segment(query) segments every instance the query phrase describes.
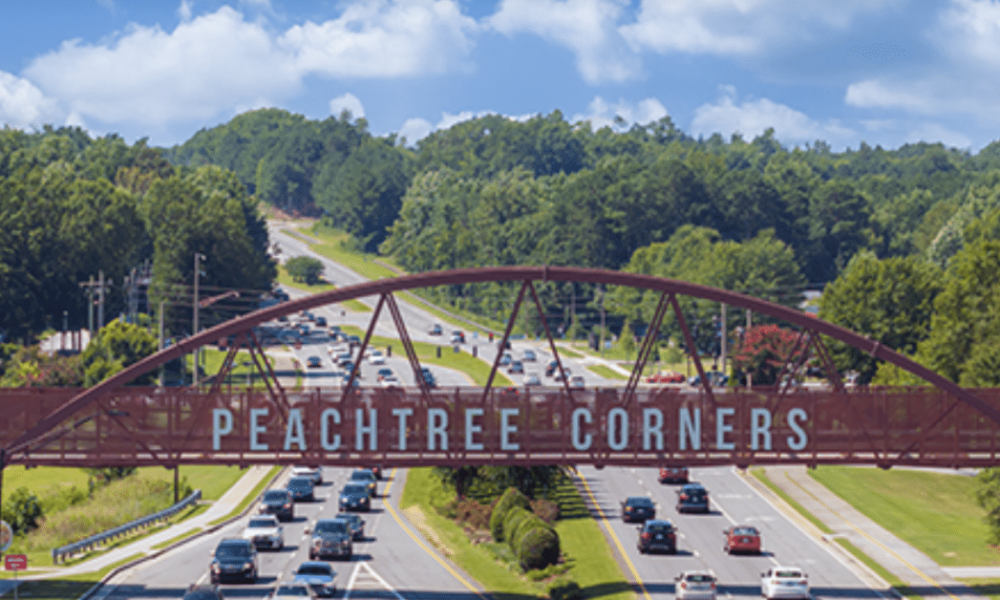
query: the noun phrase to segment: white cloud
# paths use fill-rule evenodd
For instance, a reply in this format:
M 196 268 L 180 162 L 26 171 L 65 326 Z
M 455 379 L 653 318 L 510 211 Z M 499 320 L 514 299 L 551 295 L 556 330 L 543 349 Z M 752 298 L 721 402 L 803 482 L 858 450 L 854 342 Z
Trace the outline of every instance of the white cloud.
M 60 112 L 56 100 L 47 97 L 29 81 L 0 70 L 0 126 L 8 126 L 19 129 L 38 127 L 46 123 L 50 123 L 57 119 Z
M 468 35 L 479 28 L 475 20 L 462 14 L 453 0 L 412 0 L 408 2 L 388 2 L 384 0 L 375 0 L 349 6 L 339 18 L 318 24 L 310 22 L 290 28 L 280 39 L 281 45 L 296 54 L 296 67 L 302 71 L 336 77 L 394 77 L 446 72 L 459 67 L 474 45 Z
M 664 0 L 642 0 L 636 22 L 619 28 L 622 34 L 636 49 L 649 49 L 660 53 L 673 52 L 722 55 L 743 55 L 756 53 L 769 46 L 787 44 L 810 36 L 815 28 L 845 30 L 860 12 L 879 12 L 892 5 L 900 4 L 900 0 L 839 0 L 835 2 L 808 2 L 781 0 L 702 0 L 683 2 Z
M 405 137 L 407 145 L 412 145 L 435 131 L 447 129 L 459 123 L 488 115 L 497 114 L 493 111 L 463 111 L 456 114 L 443 112 L 440 120 L 435 124 L 421 118 L 412 118 L 405 121 L 398 133 L 401 137 Z M 514 118 L 506 117 L 513 120 L 526 120 L 522 117 Z
M 499 9 L 488 21 L 493 28 L 508 36 L 523 32 L 529 32 L 568 47 L 576 56 L 578 70 L 587 82 L 622 81 L 636 77 L 640 69 L 639 58 L 632 53 L 616 30 L 616 25 L 626 1 L 620 0 L 503 0 Z
M 902 87 L 892 87 L 881 80 L 867 80 L 861 82 L 850 84 L 845 95 L 845 102 L 849 105 L 864 108 L 899 108 L 920 113 L 932 113 L 939 109 L 938 104 L 930 93 L 917 93 L 912 84 Z
M 622 100 L 615 104 L 610 104 L 598 95 L 588 106 L 588 114 L 576 114 L 569 120 L 574 123 L 585 121 L 589 122 L 593 130 L 598 130 L 604 127 L 611 127 L 617 129 L 616 118 L 620 118 L 625 124 L 626 129 L 633 124 L 646 124 L 659 120 L 669 115 L 667 109 L 655 98 L 648 98 L 640 101 L 634 105 Z
M 349 111 L 354 119 L 365 117 L 365 111 L 362 103 L 357 97 L 350 93 L 346 93 L 331 100 L 329 105 L 331 115 L 338 116 L 345 110 Z
M 434 126 L 427 120 L 420 118 L 412 118 L 405 121 L 403 125 L 398 132 L 400 136 L 406 140 L 406 144 L 411 146 L 428 135 L 434 130 Z
M 191 20 L 192 16 L 192 6 L 190 0 L 182 0 L 177 12 L 178 16 L 181 21 L 187 22 Z
M 710 135 L 717 132 L 726 135 L 734 133 L 742 134 L 748 140 L 762 133 L 769 127 L 774 129 L 776 138 L 784 143 L 810 142 L 820 139 L 829 142 L 833 145 L 844 144 L 855 137 L 855 133 L 850 129 L 840 125 L 835 119 L 823 123 L 817 122 L 801 112 L 765 98 L 745 102 L 741 104 L 736 103 L 734 91 L 732 87 L 723 87 L 723 98 L 714 104 L 704 104 L 696 109 L 692 125 L 692 133 L 700 135 Z
M 996 70 L 1000 69 L 1000 3 L 993 0 L 952 0 L 952 6 L 943 12 L 940 18 L 938 31 L 934 34 L 942 50 L 950 53 L 961 62 L 970 61 L 979 69 L 986 66 Z
M 972 145 L 972 140 L 964 134 L 953 130 L 936 123 L 924 123 L 918 125 L 906 134 L 906 142 L 912 143 L 925 142 L 935 143 L 940 142 L 949 147 L 964 148 L 970 148 Z

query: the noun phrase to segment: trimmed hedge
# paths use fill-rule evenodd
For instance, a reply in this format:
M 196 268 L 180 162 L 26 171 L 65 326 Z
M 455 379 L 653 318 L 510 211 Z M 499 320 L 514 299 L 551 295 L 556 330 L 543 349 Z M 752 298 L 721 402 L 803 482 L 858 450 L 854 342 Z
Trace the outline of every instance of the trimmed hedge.
M 527 509 L 515 505 L 507 514 L 507 518 L 503 521 L 503 535 L 504 539 L 516 554 L 517 549 L 516 544 L 517 539 L 516 534 L 522 523 L 529 521 L 534 515 Z
M 560 555 L 560 545 L 558 535 L 551 529 L 547 527 L 535 527 L 524 534 L 520 541 L 517 556 L 524 570 L 541 569 L 557 562 Z
M 531 507 L 530 502 L 525 495 L 515 488 L 509 487 L 498 500 L 492 510 L 489 521 L 489 526 L 492 537 L 497 542 L 504 541 L 504 527 L 506 519 L 510 510 L 515 507 L 520 507 L 529 511 Z
M 513 528 L 509 530 L 508 542 L 511 548 L 516 554 L 519 553 L 522 538 L 530 531 L 540 527 L 552 530 L 552 528 L 534 514 L 530 512 L 528 517 L 516 523 Z

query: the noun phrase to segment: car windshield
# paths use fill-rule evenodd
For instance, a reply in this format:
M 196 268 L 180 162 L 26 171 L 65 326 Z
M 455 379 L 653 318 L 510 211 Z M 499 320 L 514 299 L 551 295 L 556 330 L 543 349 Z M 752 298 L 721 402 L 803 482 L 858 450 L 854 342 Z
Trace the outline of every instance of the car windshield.
M 337 534 L 335 533 L 345 534 L 348 532 L 347 523 L 343 521 L 333 520 L 328 521 L 321 521 L 316 524 L 315 529 L 315 533 L 326 534 L 330 533 Z
M 354 471 L 351 476 L 351 479 L 357 481 L 365 481 L 374 480 L 374 474 L 369 471 Z
M 787 569 L 775 571 L 774 576 L 778 578 L 802 578 L 802 573 L 797 570 L 792 570 Z
M 752 527 L 738 527 L 733 529 L 733 535 L 754 536 L 758 534 L 757 530 Z
M 711 582 L 715 580 L 711 575 L 707 574 L 699 574 L 689 574 L 685 577 L 686 581 L 691 582 Z
M 264 496 L 264 501 L 273 502 L 284 502 L 287 498 L 287 493 L 283 491 L 277 491 L 275 490 L 266 492 Z
M 276 526 L 275 520 L 271 519 L 259 519 L 251 519 L 248 525 L 251 528 L 267 528 Z
M 234 558 L 251 557 L 251 551 L 249 545 L 241 544 L 222 544 L 217 547 L 216 556 L 220 558 Z
M 306 586 L 298 585 L 280 585 L 276 591 L 276 595 L 281 596 L 310 596 Z
M 627 500 L 626 504 L 630 506 L 637 507 L 652 507 L 653 505 L 652 501 L 646 497 L 631 497 Z
M 673 531 L 672 525 L 666 524 L 648 524 L 646 529 L 650 532 L 657 533 L 668 533 Z
M 304 564 L 299 567 L 296 574 L 303 575 L 332 575 L 332 567 L 327 564 L 314 563 L 312 564 Z
M 310 479 L 305 477 L 294 477 L 289 481 L 288 486 L 289 488 L 306 487 L 311 487 L 312 483 Z
M 348 484 L 343 488 L 343 493 L 349 495 L 363 494 L 367 494 L 367 488 L 362 484 Z

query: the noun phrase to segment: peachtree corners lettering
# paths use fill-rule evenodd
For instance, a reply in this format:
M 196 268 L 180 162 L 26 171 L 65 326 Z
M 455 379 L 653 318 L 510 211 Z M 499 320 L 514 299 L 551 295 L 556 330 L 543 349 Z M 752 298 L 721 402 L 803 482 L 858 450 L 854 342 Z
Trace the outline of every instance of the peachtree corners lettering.
M 426 408 L 425 428 L 426 442 L 423 448 L 410 448 L 408 433 L 412 433 L 413 408 L 392 408 L 390 421 L 395 421 L 395 447 L 386 449 L 400 452 L 424 450 L 436 452 L 453 450 L 484 451 L 487 447 L 504 452 L 521 451 L 518 407 L 499 409 L 496 431 L 484 431 L 484 408 L 464 408 L 461 435 L 449 420 L 451 412 L 442 408 Z M 589 407 L 572 410 L 570 421 L 570 441 L 573 451 L 592 451 L 596 436 L 605 436 L 608 448 L 614 451 L 665 451 L 668 444 L 664 411 L 659 408 L 641 408 L 641 427 L 630 428 L 631 413 L 620 407 L 610 408 L 600 420 Z M 323 451 L 379 451 L 379 411 L 373 408 L 355 408 L 353 437 L 341 429 L 344 420 L 338 408 L 326 408 L 320 415 L 318 442 Z M 706 450 L 724 451 L 735 450 L 735 407 L 716 407 L 714 445 L 703 449 L 702 408 L 680 407 L 677 414 L 676 449 L 697 451 Z M 757 407 L 749 410 L 749 449 L 755 451 L 773 451 L 775 443 L 772 427 L 774 414 L 766 408 Z M 787 451 L 802 451 L 808 446 L 809 438 L 804 426 L 810 418 L 803 408 L 793 408 L 787 412 L 785 422 L 790 434 L 778 441 Z M 286 423 L 281 451 L 310 451 L 302 409 L 291 409 Z M 248 410 L 248 450 L 264 452 L 273 451 L 264 440 L 271 423 L 267 407 Z M 223 439 L 234 432 L 234 417 L 231 409 L 217 408 L 212 410 L 212 430 L 213 450 L 221 451 Z M 454 447 L 453 442 L 463 441 L 461 449 Z

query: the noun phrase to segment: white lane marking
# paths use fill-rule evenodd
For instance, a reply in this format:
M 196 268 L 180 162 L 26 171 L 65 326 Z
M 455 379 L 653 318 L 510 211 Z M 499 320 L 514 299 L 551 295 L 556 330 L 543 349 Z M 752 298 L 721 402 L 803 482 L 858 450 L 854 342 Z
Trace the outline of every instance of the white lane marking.
M 367 562 L 358 562 L 348 582 L 343 598 L 346 600 L 350 598 L 359 574 L 362 569 L 366 570 L 370 576 L 376 580 L 378 584 L 382 586 L 387 591 L 394 595 L 399 600 L 407 600 L 402 595 L 393 588 L 377 573 L 371 568 Z

